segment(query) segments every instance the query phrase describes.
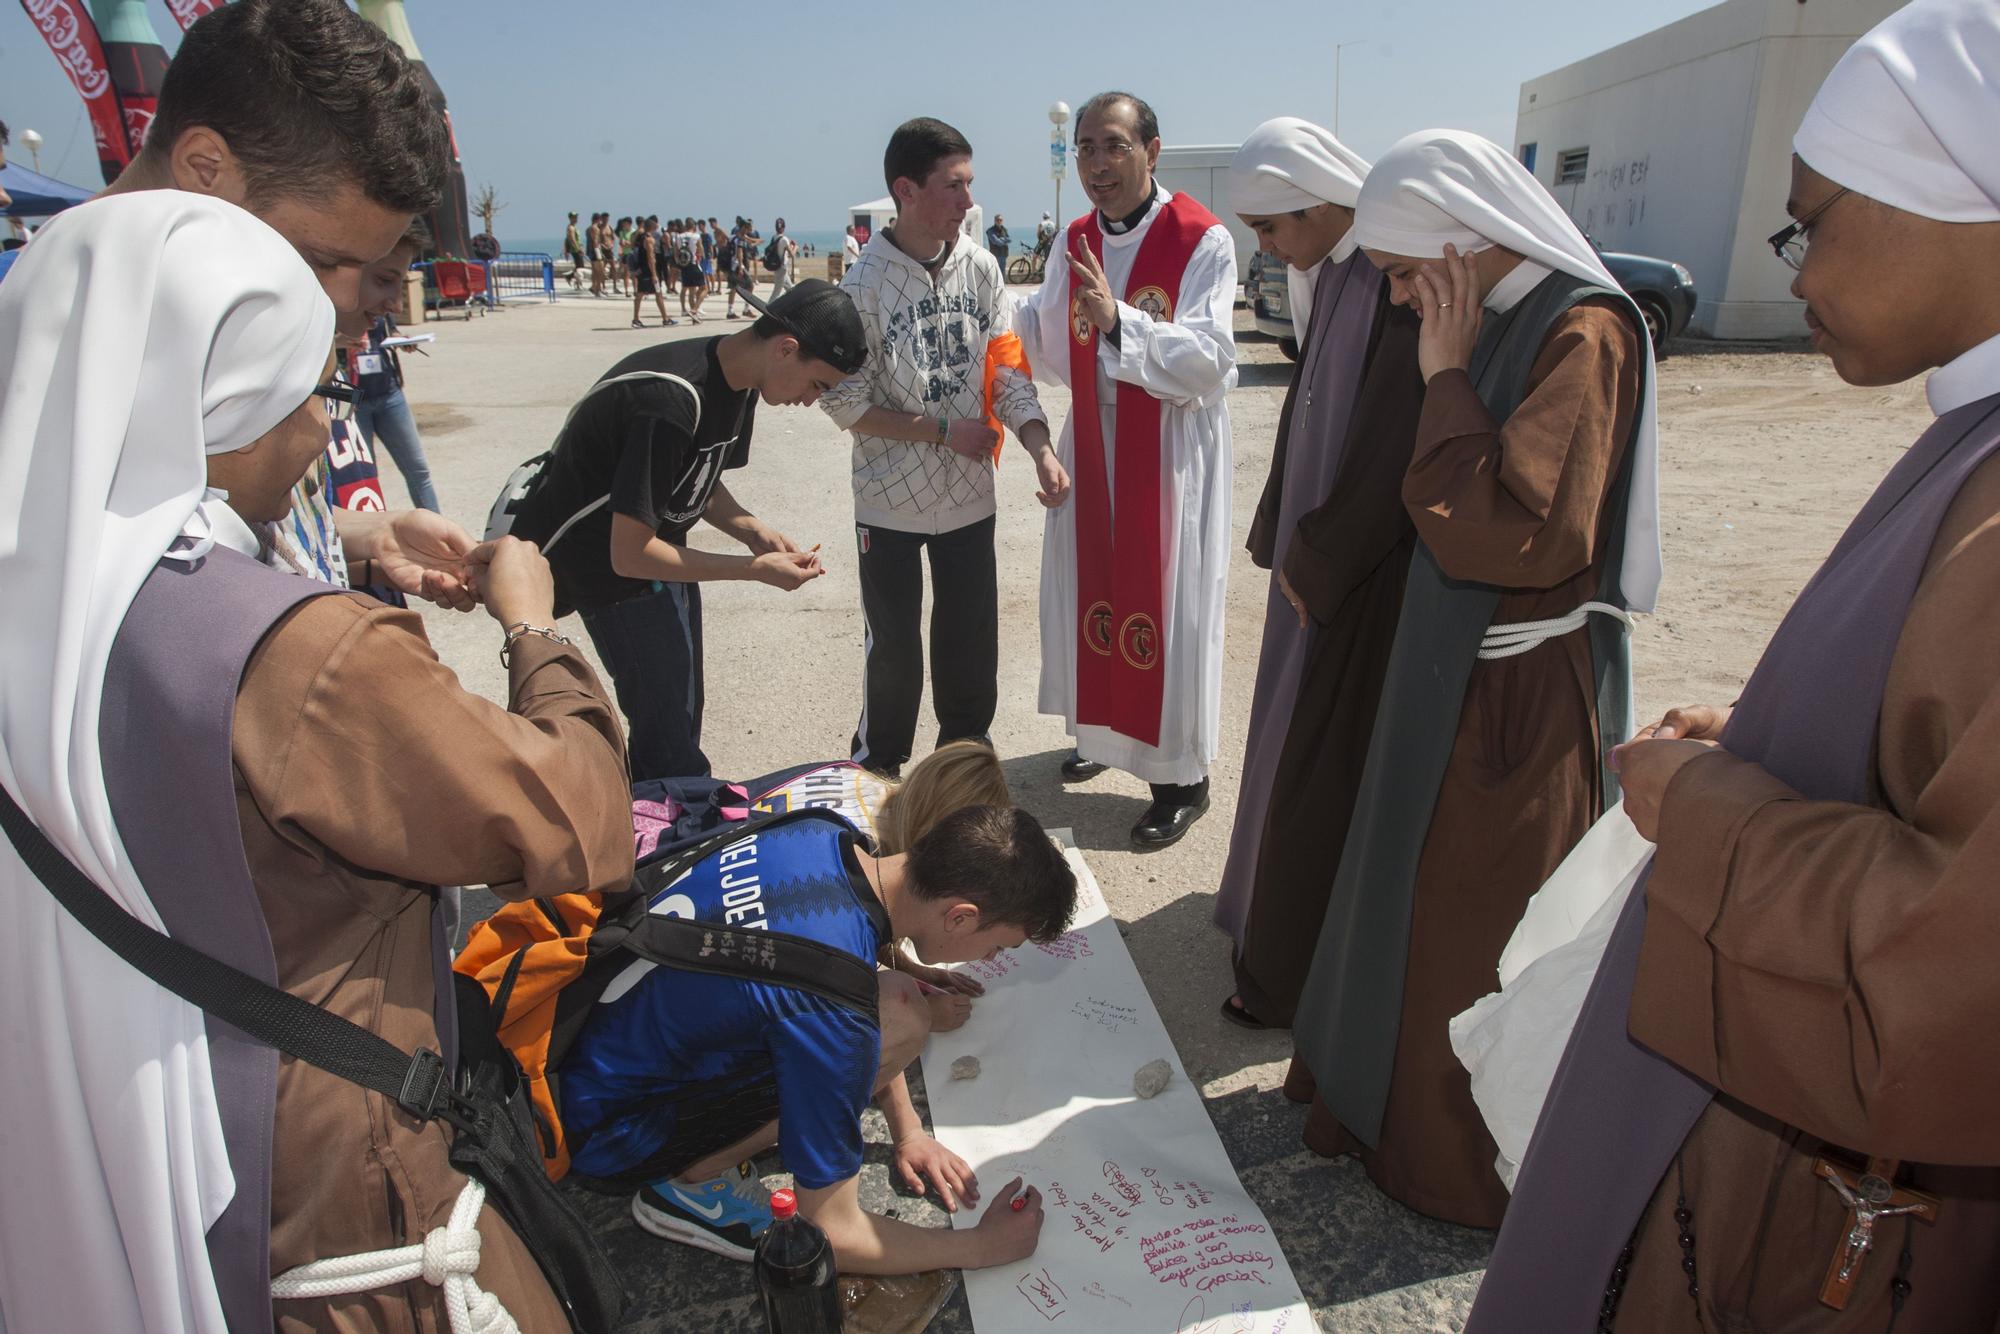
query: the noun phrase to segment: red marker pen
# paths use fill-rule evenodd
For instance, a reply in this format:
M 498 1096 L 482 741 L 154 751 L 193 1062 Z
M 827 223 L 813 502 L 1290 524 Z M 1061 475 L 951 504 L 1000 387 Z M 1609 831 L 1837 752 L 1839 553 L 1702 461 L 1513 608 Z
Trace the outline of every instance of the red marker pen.
M 1027 1203 L 1025 1191 L 1024 1193 L 1015 1197 L 1011 1203 L 1011 1210 L 1017 1213 L 1023 1211 Z

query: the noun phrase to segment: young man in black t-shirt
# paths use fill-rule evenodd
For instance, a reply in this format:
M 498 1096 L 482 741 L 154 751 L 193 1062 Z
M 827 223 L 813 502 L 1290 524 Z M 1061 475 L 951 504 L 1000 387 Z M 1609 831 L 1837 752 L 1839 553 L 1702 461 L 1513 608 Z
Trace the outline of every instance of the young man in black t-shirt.
M 628 725 L 632 780 L 708 774 L 709 764 L 698 743 L 704 694 L 698 582 L 752 579 L 790 592 L 822 573 L 820 561 L 744 509 L 721 482 L 722 472 L 746 465 L 757 399 L 773 405 L 809 405 L 866 363 L 865 333 L 849 296 L 829 283 L 810 281 L 770 304 L 752 327 L 731 335 L 666 343 L 635 353 L 613 366 L 573 409 L 551 451 L 517 473 L 496 503 L 487 537 L 506 532 L 539 544 L 554 570 L 557 615 L 577 610 L 612 680 Z M 731 556 L 688 548 L 685 535 L 699 519 L 741 541 L 751 555 Z
M 649 216 L 641 221 L 639 229 L 634 235 L 631 268 L 633 279 L 634 312 L 631 327 L 644 328 L 640 315 L 645 296 L 653 295 L 663 327 L 675 326 L 680 322 L 670 317 L 660 289 L 663 280 L 662 269 L 666 261 L 660 250 L 659 223 L 657 217 Z

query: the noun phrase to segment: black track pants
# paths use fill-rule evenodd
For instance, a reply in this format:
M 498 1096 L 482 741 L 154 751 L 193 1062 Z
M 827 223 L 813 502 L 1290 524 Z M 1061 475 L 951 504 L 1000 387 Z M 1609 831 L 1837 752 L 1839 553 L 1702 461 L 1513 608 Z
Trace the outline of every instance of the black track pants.
M 927 535 L 858 524 L 859 571 L 866 630 L 863 712 L 852 743 L 854 760 L 877 770 L 893 771 L 909 759 L 913 746 L 924 676 L 922 629 L 924 548 L 928 548 L 931 579 L 930 677 L 939 744 L 963 738 L 986 739 L 997 708 L 997 579 L 993 517 L 945 533 Z

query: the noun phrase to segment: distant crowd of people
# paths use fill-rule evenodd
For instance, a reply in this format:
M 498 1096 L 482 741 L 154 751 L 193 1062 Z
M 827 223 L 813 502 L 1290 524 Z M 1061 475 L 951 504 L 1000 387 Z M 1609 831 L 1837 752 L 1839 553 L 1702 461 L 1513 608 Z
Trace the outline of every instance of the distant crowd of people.
M 610 213 L 594 213 L 581 229 L 578 212 L 569 213 L 562 252 L 572 266 L 568 281 L 573 291 L 583 291 L 586 275 L 590 294 L 597 297 L 632 297 L 632 328 L 645 328 L 642 316 L 646 297 L 652 297 L 663 327 L 677 327 L 683 318 L 699 325 L 706 300 L 717 295 L 727 300 L 726 319 L 737 319 L 738 294 L 755 288 L 760 275 L 769 279 L 772 301 L 794 283 L 796 260 L 813 255 L 812 244 L 801 244 L 787 233 L 785 219 L 779 218 L 767 240 L 749 217 L 737 216 L 727 229 L 717 217 L 673 217 L 663 222 L 658 215 L 612 219 Z M 665 301 L 670 294 L 679 297 L 680 317 L 670 315 Z
M 596 296 L 633 299 L 632 328 L 643 328 L 645 298 L 652 297 L 663 328 L 702 322 L 705 302 L 716 296 L 727 300 L 726 319 L 738 319 L 737 296 L 767 278 L 772 300 L 796 282 L 796 261 L 817 257 L 817 244 L 791 236 L 784 218 L 778 218 L 769 239 L 759 232 L 753 219 L 738 215 L 726 229 L 717 217 L 620 216 L 593 212 L 586 223 L 575 211 L 568 214 L 561 255 L 571 265 L 566 279 L 571 290 Z M 1003 215 L 996 215 L 983 237 L 1004 275 L 1012 243 Z M 1037 226 L 1031 254 L 1046 258 L 1058 230 L 1052 216 L 1045 210 Z M 866 236 L 851 224 L 844 229 L 843 268 L 852 267 L 861 257 Z M 680 315 L 669 314 L 667 297 L 678 297 Z

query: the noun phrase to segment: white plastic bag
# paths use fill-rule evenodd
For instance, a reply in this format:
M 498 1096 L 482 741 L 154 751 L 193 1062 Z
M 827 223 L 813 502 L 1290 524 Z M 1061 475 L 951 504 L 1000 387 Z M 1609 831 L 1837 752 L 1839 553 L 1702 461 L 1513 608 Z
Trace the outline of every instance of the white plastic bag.
M 1450 1021 L 1449 1034 L 1455 1055 L 1470 1073 L 1473 1096 L 1499 1149 L 1495 1168 L 1511 1192 L 1522 1158 L 1614 927 L 1630 893 L 1653 854 L 1653 845 L 1639 836 L 1620 806 L 1614 806 L 1584 837 L 1535 896 L 1502 957 L 1499 972 L 1502 986 Z
M 1522 919 L 1499 960 L 1498 979 L 1503 989 L 1521 975 L 1534 961 L 1558 945 L 1574 940 L 1607 900 L 1616 897 L 1620 904 L 1650 857 L 1654 846 L 1640 835 L 1619 803 L 1612 806 L 1583 836 L 1530 901 Z

